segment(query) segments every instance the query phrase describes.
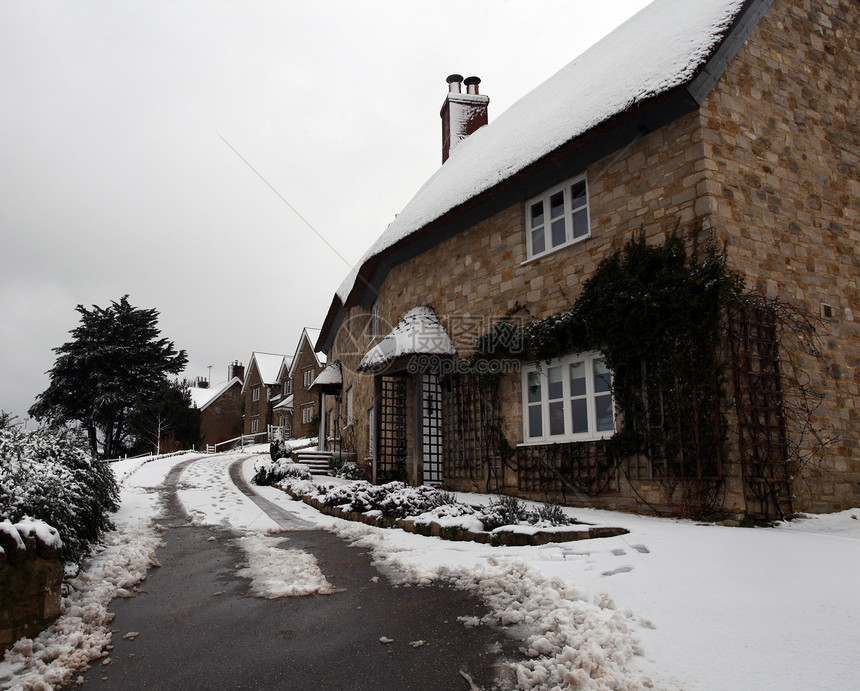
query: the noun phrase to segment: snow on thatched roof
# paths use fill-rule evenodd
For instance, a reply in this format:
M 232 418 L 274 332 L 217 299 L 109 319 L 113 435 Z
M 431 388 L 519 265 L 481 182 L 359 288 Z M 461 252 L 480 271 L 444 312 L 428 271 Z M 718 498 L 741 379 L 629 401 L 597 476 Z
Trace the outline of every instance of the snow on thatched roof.
M 354 286 L 359 268 L 373 257 L 482 192 L 489 190 L 568 142 L 634 106 L 691 81 L 718 46 L 742 8 L 743 0 L 656 0 L 529 93 L 494 120 L 462 142 L 445 164 L 429 179 L 363 257 L 336 292 L 341 302 L 345 303 Z

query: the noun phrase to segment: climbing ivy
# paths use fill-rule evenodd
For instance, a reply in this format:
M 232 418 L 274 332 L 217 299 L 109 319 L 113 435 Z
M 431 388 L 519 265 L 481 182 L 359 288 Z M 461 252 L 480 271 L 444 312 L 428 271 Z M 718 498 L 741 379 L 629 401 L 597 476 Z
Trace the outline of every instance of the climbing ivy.
M 743 278 L 726 266 L 725 253 L 712 238 L 700 246 L 694 238 L 687 242 L 674 232 L 660 245 L 648 244 L 642 232 L 602 260 L 569 311 L 519 325 L 512 319 L 503 320 L 495 329 L 478 340 L 474 357 L 508 357 L 543 364 L 572 352 L 600 351 L 614 374 L 613 393 L 625 430 L 613 437 L 613 458 L 640 452 L 661 460 L 663 479 L 700 479 L 718 476 L 724 436 L 719 401 L 725 368 L 720 353 L 723 316 L 727 307 L 745 303 Z M 518 304 L 510 315 L 526 310 Z

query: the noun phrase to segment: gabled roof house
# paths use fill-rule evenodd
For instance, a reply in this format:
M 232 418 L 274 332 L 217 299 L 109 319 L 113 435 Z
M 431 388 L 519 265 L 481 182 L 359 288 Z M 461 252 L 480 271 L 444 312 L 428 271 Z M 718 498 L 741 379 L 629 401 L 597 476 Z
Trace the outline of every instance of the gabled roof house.
M 310 386 L 318 374 L 323 370 L 326 361 L 324 354 L 315 352 L 314 344 L 320 333 L 319 329 L 304 327 L 292 359 L 285 359 L 278 376 L 282 384 L 282 399 L 274 406 L 275 424 L 282 426 L 287 438 L 300 438 L 316 434 L 316 422 L 319 416 L 318 397 L 310 391 Z
M 207 381 L 205 387 L 197 385 L 190 388 L 192 403 L 201 412 L 201 443 L 206 446 L 212 446 L 239 436 L 243 430 L 242 407 L 242 388 L 245 368 L 237 361 L 228 366 L 228 377 L 226 381 L 211 386 Z
M 244 400 L 244 415 L 243 434 L 260 434 L 268 432 L 268 427 L 273 424 L 273 407 L 283 398 L 281 376 L 286 361 L 288 367 L 290 356 L 254 351 L 251 356 L 242 388 L 242 393 Z
M 354 431 L 350 450 L 368 459 L 376 481 L 395 479 L 632 510 L 682 514 L 730 513 L 771 516 L 802 510 L 827 511 L 856 506 L 860 498 L 860 289 L 860 161 L 859 13 L 853 0 L 656 0 L 492 121 L 478 79 L 451 75 L 442 109 L 443 164 L 374 243 L 334 295 L 315 346 L 340 366 L 341 382 L 333 386 Z M 671 272 L 658 268 L 632 292 L 616 281 L 610 290 L 588 280 L 662 246 L 665 262 L 682 254 L 693 279 L 717 268 L 744 281 L 732 300 L 719 303 L 719 318 L 702 315 L 702 330 L 715 329 L 708 353 L 684 349 L 698 328 L 684 307 L 699 294 L 657 290 Z M 629 318 L 610 324 L 581 317 L 652 292 L 645 308 L 674 304 L 665 321 Z M 633 366 L 617 353 L 622 339 L 658 342 L 679 352 L 651 351 Z M 690 365 L 701 357 L 713 367 L 706 382 Z M 690 297 L 690 301 L 668 301 L 667 295 Z

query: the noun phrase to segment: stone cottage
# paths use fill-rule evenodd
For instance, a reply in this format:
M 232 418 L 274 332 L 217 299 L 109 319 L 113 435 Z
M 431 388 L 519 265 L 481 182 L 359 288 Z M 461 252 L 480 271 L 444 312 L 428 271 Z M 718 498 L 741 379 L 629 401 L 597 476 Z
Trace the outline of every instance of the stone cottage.
M 860 503 L 860 290 L 860 178 L 860 92 L 857 88 L 860 13 L 855 0 L 656 0 L 490 123 L 479 79 L 451 75 L 442 111 L 443 164 L 387 228 L 333 297 L 316 346 L 341 373 L 327 389 L 330 414 L 354 430 L 350 449 L 366 460 L 375 480 L 399 479 L 623 509 L 683 514 L 730 513 L 771 516 L 803 510 L 832 511 Z M 658 359 L 641 362 L 641 381 L 620 387 L 603 351 L 615 335 L 566 331 L 564 337 L 588 350 L 547 350 L 539 362 L 516 356 L 518 339 L 555 335 L 576 310 L 587 281 L 637 237 L 648 247 L 667 247 L 681 237 L 691 271 L 703 275 L 695 253 L 708 244 L 728 272 L 741 278 L 749 301 L 722 308 L 714 358 L 722 367 L 712 381 L 649 379 Z M 493 335 L 509 338 L 495 354 L 486 348 Z
M 243 398 L 244 413 L 243 434 L 247 435 L 268 434 L 269 426 L 273 424 L 273 407 L 280 402 L 283 394 L 283 383 L 279 378 L 284 370 L 285 360 L 289 366 L 289 356 L 255 351 L 251 356 L 241 390 Z
M 190 389 L 193 404 L 200 412 L 201 426 L 200 424 L 201 444 L 204 448 L 233 439 L 242 434 L 243 428 L 242 410 L 243 406 L 242 388 L 244 376 L 244 368 L 237 360 L 228 365 L 227 380 L 213 385 L 206 381 L 204 386 L 198 381 Z

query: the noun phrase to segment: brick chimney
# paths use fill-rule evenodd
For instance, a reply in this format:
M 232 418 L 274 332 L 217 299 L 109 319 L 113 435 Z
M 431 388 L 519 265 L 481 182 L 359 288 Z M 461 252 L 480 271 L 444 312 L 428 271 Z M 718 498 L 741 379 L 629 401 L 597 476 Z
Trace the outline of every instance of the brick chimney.
M 227 378 L 230 382 L 234 377 L 238 377 L 242 381 L 244 381 L 244 366 L 237 361 L 233 361 L 228 367 L 228 373 Z
M 480 94 L 478 88 L 481 81 L 478 77 L 467 77 L 464 82 L 462 75 L 454 74 L 447 77 L 448 92 L 440 113 L 442 121 L 442 159 L 444 163 L 458 144 L 488 122 L 488 111 L 489 97 Z M 462 93 L 461 84 L 466 85 L 466 93 Z

